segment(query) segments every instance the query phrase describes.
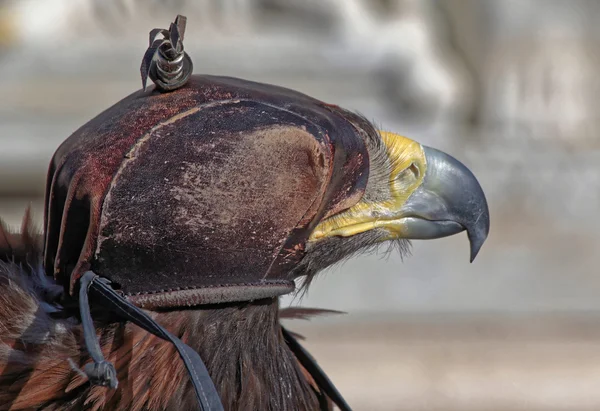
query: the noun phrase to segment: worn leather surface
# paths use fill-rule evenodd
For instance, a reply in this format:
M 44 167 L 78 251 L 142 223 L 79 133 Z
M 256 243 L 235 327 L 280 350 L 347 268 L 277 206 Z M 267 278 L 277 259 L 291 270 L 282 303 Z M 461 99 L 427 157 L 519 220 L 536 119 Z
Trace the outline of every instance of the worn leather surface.
M 45 224 L 45 269 L 73 292 L 78 278 L 88 269 L 108 278 L 127 295 L 172 295 L 178 291 L 231 286 L 243 294 L 243 289 L 291 285 L 290 269 L 303 258 L 305 242 L 319 220 L 353 206 L 361 198 L 367 182 L 369 161 L 363 135 L 374 131 L 360 118 L 335 106 L 331 106 L 292 90 L 233 78 L 195 75 L 183 89 L 163 94 L 151 90 L 136 92 L 102 113 L 75 132 L 56 151 L 49 168 L 46 197 Z M 202 299 L 190 298 L 189 304 L 201 303 Z M 162 298 L 160 305 L 175 304 Z

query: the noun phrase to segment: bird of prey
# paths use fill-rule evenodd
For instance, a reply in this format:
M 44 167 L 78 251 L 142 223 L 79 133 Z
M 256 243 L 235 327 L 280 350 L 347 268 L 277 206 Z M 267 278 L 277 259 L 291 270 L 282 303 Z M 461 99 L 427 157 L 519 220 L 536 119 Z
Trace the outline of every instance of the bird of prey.
M 228 77 L 191 74 L 172 90 L 150 88 L 133 93 L 81 127 L 58 148 L 50 163 L 46 188 L 44 224 L 39 235 L 26 217 L 20 233 L 0 232 L 0 410 L 310 410 L 351 409 L 316 363 L 280 323 L 279 297 L 296 291 L 297 278 L 307 287 L 317 273 L 348 257 L 390 242 L 408 250 L 410 239 L 433 239 L 467 231 L 473 261 L 489 232 L 489 215 L 485 196 L 475 176 L 454 157 L 396 134 L 379 130 L 360 115 L 286 88 Z

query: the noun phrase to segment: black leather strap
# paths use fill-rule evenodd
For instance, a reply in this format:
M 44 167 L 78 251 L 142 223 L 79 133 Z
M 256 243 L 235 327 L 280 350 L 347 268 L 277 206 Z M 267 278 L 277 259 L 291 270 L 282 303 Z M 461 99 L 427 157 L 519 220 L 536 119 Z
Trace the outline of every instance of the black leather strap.
M 102 300 L 105 306 L 124 319 L 130 321 L 156 336 L 174 344 L 182 359 L 188 372 L 202 411 L 224 411 L 218 394 L 206 367 L 197 352 L 167 331 L 143 311 L 130 303 L 114 291 L 109 285 L 107 280 L 98 276 L 89 270 L 81 279 L 80 300 L 80 307 L 86 347 L 95 362 L 84 370 L 92 383 L 116 387 L 117 381 L 113 366 L 105 360 L 99 346 L 89 311 L 87 291 L 93 292 L 97 298 Z M 350 407 L 339 392 L 314 359 L 283 326 L 282 333 L 286 343 L 302 365 L 310 374 L 321 391 L 343 411 L 351 411 Z M 327 403 L 321 394 L 319 401 L 322 410 L 327 411 L 328 407 Z
M 351 409 L 337 389 L 324 372 L 319 366 L 316 361 L 283 326 L 281 327 L 283 335 L 285 341 L 300 363 L 310 374 L 320 389 L 339 407 L 341 411 L 351 411 Z M 320 401 L 322 410 L 326 411 L 328 410 L 327 405 Z
M 80 282 L 79 301 L 80 314 L 86 348 L 93 361 L 84 366 L 84 372 L 87 376 L 90 382 L 95 385 L 107 386 L 112 389 L 116 389 L 118 385 L 118 380 L 116 371 L 113 364 L 105 360 L 100 347 L 91 315 L 88 298 L 88 293 L 90 286 L 97 276 L 90 272 L 81 278 Z
M 93 292 L 97 298 L 101 299 L 104 305 L 122 318 L 135 324 L 158 337 L 170 342 L 175 346 L 185 364 L 202 411 L 224 411 L 220 398 L 206 367 L 198 353 L 166 330 L 143 311 L 130 303 L 118 294 L 108 285 L 107 280 L 99 277 L 89 270 L 84 276 L 89 287 L 89 291 Z

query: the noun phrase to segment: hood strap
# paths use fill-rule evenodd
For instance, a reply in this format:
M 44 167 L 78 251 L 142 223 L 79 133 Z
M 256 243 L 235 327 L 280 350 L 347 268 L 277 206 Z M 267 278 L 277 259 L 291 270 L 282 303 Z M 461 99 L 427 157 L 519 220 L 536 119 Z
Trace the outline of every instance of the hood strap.
M 94 362 L 84 365 L 84 371 L 91 384 L 110 387 L 112 389 L 116 389 L 118 385 L 118 380 L 116 371 L 113 364 L 105 360 L 96 335 L 95 328 L 91 315 L 88 296 L 89 289 L 94 280 L 100 278 L 93 275 L 84 275 L 80 281 L 79 300 L 79 304 L 81 320 L 86 348 Z
M 223 411 L 224 409 L 217 391 L 205 365 L 197 352 L 170 333 L 155 321 L 149 315 L 123 298 L 110 287 L 107 279 L 99 277 L 91 271 L 87 271 L 82 277 L 80 284 L 80 309 L 86 347 L 93 360 L 93 364 L 89 364 L 83 369 L 91 383 L 116 388 L 118 383 L 115 369 L 113 365 L 105 360 L 100 349 L 91 316 L 87 292 L 92 291 L 97 298 L 108 308 L 120 317 L 133 323 L 156 336 L 173 344 L 182 358 L 188 373 L 202 411 Z
M 341 411 L 351 411 L 351 409 L 338 390 L 317 363 L 316 361 L 285 328 L 281 327 L 282 333 L 285 341 L 300 363 L 312 377 L 321 391 L 339 407 Z M 321 407 L 322 411 L 326 411 L 329 409 L 327 403 L 320 398 Z
M 92 384 L 106 386 L 115 389 L 118 385 L 117 374 L 113 364 L 105 360 L 99 345 L 90 311 L 88 293 L 92 291 L 95 297 L 102 301 L 104 305 L 123 319 L 130 321 L 156 336 L 173 344 L 183 360 L 189 375 L 202 411 L 224 411 L 223 407 L 216 389 L 205 365 L 197 352 L 170 333 L 143 311 L 123 298 L 110 287 L 108 280 L 88 271 L 82 277 L 80 281 L 79 302 L 81 318 L 84 334 L 85 345 L 94 362 L 85 366 L 83 370 Z M 351 411 L 350 407 L 328 377 L 313 358 L 285 328 L 281 327 L 282 333 L 285 341 L 300 363 L 312 377 L 322 392 L 343 411 Z M 326 400 L 321 397 L 319 401 L 323 410 L 328 410 Z

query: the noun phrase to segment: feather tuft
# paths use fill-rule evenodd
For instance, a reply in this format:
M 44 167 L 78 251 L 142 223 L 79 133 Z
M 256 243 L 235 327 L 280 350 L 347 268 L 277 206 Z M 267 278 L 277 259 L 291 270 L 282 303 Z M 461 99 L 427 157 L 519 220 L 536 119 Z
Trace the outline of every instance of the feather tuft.
M 281 319 L 292 319 L 309 320 L 313 318 L 318 316 L 329 315 L 336 315 L 347 314 L 346 312 L 334 310 L 323 309 L 303 307 L 289 307 L 280 310 L 279 314 Z

